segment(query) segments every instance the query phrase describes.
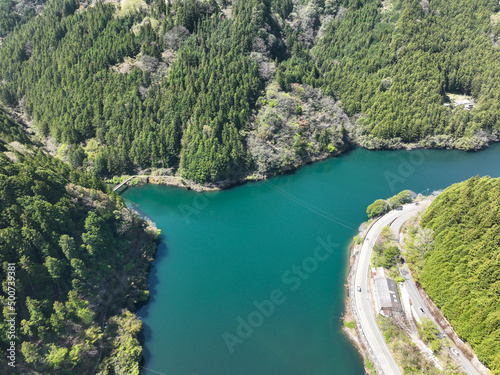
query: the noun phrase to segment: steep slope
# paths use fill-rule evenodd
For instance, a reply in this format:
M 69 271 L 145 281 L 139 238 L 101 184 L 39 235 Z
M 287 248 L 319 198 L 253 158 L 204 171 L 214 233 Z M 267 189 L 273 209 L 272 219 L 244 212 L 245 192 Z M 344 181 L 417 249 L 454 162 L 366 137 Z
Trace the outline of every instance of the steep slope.
M 0 111 L 0 197 L 0 278 L 2 285 L 0 300 L 3 307 L 0 328 L 5 333 L 0 340 L 0 347 L 4 353 L 14 347 L 15 356 L 0 361 L 0 373 L 11 373 L 13 364 L 18 372 L 62 374 L 69 373 L 91 373 L 95 369 L 101 374 L 116 373 L 138 374 L 142 350 L 139 339 L 143 325 L 133 313 L 138 303 L 148 300 L 147 270 L 156 250 L 156 230 L 126 208 L 121 198 L 113 193 L 105 195 L 106 186 L 96 179 L 73 169 L 30 144 L 13 120 Z
M 59 147 L 59 155 L 77 168 L 81 167 L 100 176 L 108 176 L 154 168 L 164 171 L 173 167 L 184 177 L 200 182 L 218 181 L 261 170 L 248 142 L 253 136 L 256 102 L 265 85 L 276 78 L 293 76 L 297 83 L 317 85 L 319 77 L 308 48 L 314 40 L 319 16 L 317 7 L 287 2 L 260 0 L 225 2 L 191 0 L 187 1 L 154 1 L 149 3 L 124 1 L 117 5 L 98 3 L 91 6 L 81 5 L 73 0 L 51 0 L 42 15 L 33 19 L 7 36 L 0 51 L 0 97 L 4 102 L 25 112 L 43 137 L 50 137 Z M 292 10 L 300 11 L 297 20 L 300 24 L 291 26 L 280 17 L 294 17 Z M 322 151 L 308 150 L 305 154 L 320 154 L 325 157 L 338 152 L 329 152 L 325 146 Z M 303 159 L 303 150 L 291 150 L 291 156 L 297 160 Z M 263 169 L 275 174 L 276 166 L 270 165 Z M 341 122 L 326 120 L 337 125 L 330 130 L 337 132 Z M 277 66 L 281 61 L 286 63 L 276 77 Z M 325 145 L 337 142 L 323 137 Z M 297 121 L 310 121 L 305 114 Z M 325 129 L 319 128 L 311 134 L 319 134 Z M 301 135 L 296 128 L 291 136 Z M 282 160 L 290 155 L 278 155 Z
M 158 1 L 147 6 L 149 17 L 141 11 L 123 13 L 123 8 L 118 10 L 112 5 L 99 3 L 75 12 L 78 4 L 71 0 L 54 0 L 48 5 L 43 14 L 9 35 L 0 50 L 2 84 L 0 88 L 2 99 L 11 105 L 20 102 L 43 136 L 52 136 L 58 142 L 72 145 L 67 156 L 77 167 L 84 166 L 99 175 L 114 175 L 140 168 L 180 166 L 184 176 L 197 181 L 211 181 L 227 178 L 235 164 L 248 166 L 248 156 L 239 131 L 248 123 L 258 90 L 261 86 L 257 63 L 248 56 L 257 34 L 268 39 L 270 49 L 279 48 L 264 26 L 269 21 L 269 5 L 262 1 L 237 1 L 232 8 L 232 19 L 225 18 L 216 3 L 193 1 L 169 3 Z M 141 69 L 136 66 L 123 75 L 110 67 L 136 56 L 148 57 Z M 168 75 L 154 75 L 160 62 L 171 67 Z M 94 153 L 90 139 L 103 146 Z
M 425 259 L 420 277 L 421 284 L 461 337 L 470 343 L 481 361 L 491 369 L 493 374 L 500 374 L 500 209 L 500 179 L 474 177 L 469 180 L 449 187 L 435 199 L 422 218 L 421 226 L 433 230 L 434 248 L 426 251 L 423 255 Z
M 497 21 L 500 5 L 494 0 L 427 1 L 407 0 L 365 0 L 349 2 L 350 6 L 342 19 L 333 21 L 315 50 L 324 79 L 326 93 L 340 97 L 349 116 L 360 112 L 365 115 L 359 120 L 358 139 L 361 145 L 369 147 L 399 147 L 404 143 L 416 143 L 429 147 L 456 147 L 464 149 L 478 149 L 496 138 L 500 125 L 500 80 L 500 51 L 498 47 L 499 25 Z M 454 101 L 452 94 L 461 94 L 463 101 Z

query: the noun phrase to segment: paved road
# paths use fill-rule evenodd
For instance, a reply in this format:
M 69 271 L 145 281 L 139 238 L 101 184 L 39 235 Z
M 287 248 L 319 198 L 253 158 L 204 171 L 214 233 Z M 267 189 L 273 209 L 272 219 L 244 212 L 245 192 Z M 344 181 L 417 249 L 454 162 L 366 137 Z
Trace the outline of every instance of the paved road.
M 439 326 L 434 318 L 427 308 L 419 293 L 414 281 L 411 276 L 405 263 L 401 270 L 405 280 L 404 285 L 411 301 L 420 318 L 426 317 L 435 323 L 438 328 Z M 458 357 L 450 352 L 450 354 L 461 366 L 466 373 L 470 375 L 481 375 L 481 373 L 477 371 L 470 361 L 462 353 Z M 399 241 L 399 233 L 403 223 L 404 225 L 403 216 L 392 222 L 390 226 L 395 234 L 398 241 Z M 419 309 L 422 308 L 424 312 L 423 312 Z M 427 204 L 425 208 L 429 205 Z M 457 347 L 456 349 L 460 351 Z
M 398 220 L 401 224 L 415 214 L 426 206 L 420 205 L 411 204 L 403 206 L 403 210 L 395 210 L 388 213 L 375 222 L 369 230 L 366 235 L 359 254 L 359 262 L 356 270 L 355 279 L 355 288 L 361 287 L 361 292 L 355 291 L 354 304 L 359 323 L 368 343 L 369 348 L 377 359 L 381 367 L 386 375 L 402 375 L 393 357 L 377 324 L 375 315 L 373 305 L 370 299 L 370 293 L 368 280 L 370 268 L 370 261 L 373 250 L 373 246 L 383 228 L 391 224 L 393 221 Z

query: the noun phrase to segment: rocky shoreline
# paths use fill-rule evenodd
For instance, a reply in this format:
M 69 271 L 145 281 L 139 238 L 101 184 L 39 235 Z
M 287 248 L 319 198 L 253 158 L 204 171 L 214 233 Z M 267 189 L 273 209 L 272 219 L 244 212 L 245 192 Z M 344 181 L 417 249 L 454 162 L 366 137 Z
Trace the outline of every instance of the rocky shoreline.
M 500 132 L 489 132 L 482 129 L 477 130 L 468 137 L 457 138 L 450 135 L 443 135 L 429 136 L 415 143 L 404 143 L 400 138 L 386 139 L 375 138 L 367 134 L 365 129 L 357 123 L 360 116 L 348 118 L 332 98 L 326 98 L 315 90 L 307 86 L 295 85 L 292 91 L 301 101 L 303 114 L 299 118 L 309 121 L 320 127 L 325 126 L 323 117 L 319 116 L 323 123 L 317 119 L 318 115 L 309 102 L 313 99 L 335 109 L 329 118 L 338 117 L 342 120 L 341 124 L 328 124 L 327 128 L 333 132 L 336 127 L 338 134 L 332 136 L 332 152 L 310 152 L 300 158 L 293 158 L 283 165 L 283 160 L 277 164 L 275 158 L 280 157 L 275 155 L 270 165 L 266 166 L 259 159 L 259 155 L 253 155 L 256 165 L 256 169 L 251 171 L 244 171 L 226 180 L 208 183 L 198 183 L 180 176 L 170 168 L 157 175 L 149 169 L 140 172 L 130 181 L 126 185 L 130 187 L 148 183 L 178 187 L 199 192 L 215 191 L 228 189 L 248 182 L 266 180 L 279 175 L 292 173 L 304 166 L 333 157 L 337 157 L 355 148 L 359 147 L 371 150 L 415 150 L 456 149 L 464 151 L 478 151 L 500 141 Z M 52 137 L 43 138 L 34 126 L 33 120 L 28 120 L 21 108 L 14 108 L 0 107 L 16 120 L 33 143 L 44 148 L 51 155 L 57 157 L 59 145 Z M 281 151 L 283 140 L 277 139 L 274 145 L 267 142 L 266 147 L 271 148 L 274 153 Z M 122 180 L 131 176 L 121 176 Z M 300 94 L 305 89 L 306 95 Z M 273 93 L 269 98 L 274 98 Z M 305 129 L 309 129 L 306 123 Z
M 456 149 L 464 151 L 479 151 L 500 140 L 500 134 L 497 132 L 489 132 L 481 129 L 474 132 L 474 134 L 470 137 L 457 138 L 450 135 L 441 135 L 429 136 L 415 143 L 408 143 L 402 142 L 400 138 L 386 139 L 375 138 L 363 133 L 359 130 L 354 131 L 358 134 L 353 134 L 354 142 L 357 146 L 372 150 L 397 150 L 404 149 L 408 150 L 423 149 L 427 149 L 431 150 L 438 149 Z
M 352 304 L 353 303 L 350 297 L 355 291 L 354 280 L 354 276 L 359 253 L 358 244 L 356 240 L 357 237 L 363 238 L 373 223 L 374 222 L 365 222 L 360 225 L 358 235 L 354 237 L 349 247 L 349 267 L 345 285 L 346 289 L 346 294 L 344 306 L 344 313 L 341 319 L 343 324 L 342 329 L 343 332 L 354 345 L 363 358 L 363 362 L 366 373 L 371 375 L 376 373 L 372 363 L 376 363 L 376 359 L 372 357 L 371 353 L 368 351 L 365 337 L 359 328 L 359 324 L 355 324 L 353 328 L 348 327 L 347 322 L 355 322 L 354 310 Z
M 418 150 L 456 149 L 464 151 L 479 151 L 495 143 L 500 141 L 500 134 L 486 132 L 482 130 L 470 138 L 461 138 L 457 139 L 450 136 L 436 136 L 428 137 L 417 143 L 404 143 L 399 139 L 383 140 L 374 138 L 361 134 L 355 134 L 351 131 L 348 136 L 350 142 L 346 142 L 342 148 L 336 150 L 332 153 L 323 153 L 302 159 L 298 162 L 285 166 L 280 170 L 270 171 L 266 173 L 256 172 L 241 173 L 239 177 L 228 179 L 227 180 L 201 184 L 177 175 L 147 175 L 149 174 L 138 175 L 126 184 L 128 187 L 142 185 L 147 183 L 177 187 L 198 192 L 204 192 L 224 190 L 250 182 L 266 180 L 279 175 L 295 173 L 298 169 L 316 162 L 339 156 L 357 147 L 373 150 Z M 130 176 L 121 176 L 127 178 Z
M 333 154 L 325 154 L 311 158 L 298 165 L 290 166 L 278 172 L 265 174 L 261 173 L 243 174 L 242 177 L 210 183 L 201 184 L 183 177 L 174 175 L 149 175 L 121 176 L 122 181 L 133 176 L 119 191 L 121 192 L 128 187 L 133 187 L 148 184 L 171 186 L 199 192 L 205 192 L 225 190 L 250 182 L 254 182 L 266 180 L 276 176 L 295 173 L 298 169 L 316 162 L 339 156 L 350 149 L 346 149 L 341 152 Z

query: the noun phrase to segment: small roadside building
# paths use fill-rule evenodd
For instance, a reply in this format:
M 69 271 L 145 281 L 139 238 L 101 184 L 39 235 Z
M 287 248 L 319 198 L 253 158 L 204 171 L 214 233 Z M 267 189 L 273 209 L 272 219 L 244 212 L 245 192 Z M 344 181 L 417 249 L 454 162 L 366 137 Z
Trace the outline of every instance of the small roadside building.
M 466 110 L 470 110 L 474 108 L 474 104 L 471 100 L 467 99 L 460 99 L 462 100 L 457 100 L 453 103 L 458 106 L 464 106 L 462 107 Z
M 455 105 L 459 106 L 471 104 L 471 101 L 468 99 L 461 99 L 459 100 L 455 100 Z
M 374 284 L 374 291 L 375 307 L 377 312 L 382 315 L 388 317 L 392 316 L 394 312 L 403 312 L 401 301 L 398 292 L 396 284 L 394 280 L 385 276 L 384 268 L 380 267 L 372 272 Z

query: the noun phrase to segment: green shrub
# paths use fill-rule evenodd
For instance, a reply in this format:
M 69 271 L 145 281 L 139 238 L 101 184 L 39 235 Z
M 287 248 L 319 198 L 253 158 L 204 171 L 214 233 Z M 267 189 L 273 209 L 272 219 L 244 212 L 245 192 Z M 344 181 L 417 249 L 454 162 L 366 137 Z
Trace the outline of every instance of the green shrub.
M 369 218 L 372 218 L 378 216 L 383 213 L 387 212 L 388 205 L 386 201 L 381 199 L 375 200 L 372 204 L 367 207 L 367 214 Z

